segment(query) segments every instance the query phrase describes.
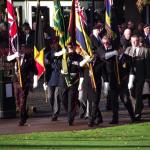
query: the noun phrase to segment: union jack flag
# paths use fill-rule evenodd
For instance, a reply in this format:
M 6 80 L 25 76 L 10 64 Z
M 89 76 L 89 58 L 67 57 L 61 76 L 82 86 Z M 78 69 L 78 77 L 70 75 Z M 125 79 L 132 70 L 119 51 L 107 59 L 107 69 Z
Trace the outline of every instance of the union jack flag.
M 18 32 L 16 18 L 17 18 L 16 15 L 13 5 L 13 0 L 7 0 L 7 5 L 8 19 L 9 29 L 9 33 L 10 45 L 9 43 L 10 48 L 9 55 L 14 54 L 16 51 L 17 53 L 17 40 Z
M 83 9 L 82 9 L 78 0 L 76 0 L 75 3 L 75 10 L 78 15 L 79 15 L 81 22 L 81 23 L 84 28 L 86 24 L 87 26 L 86 19 L 86 18 L 84 14 Z

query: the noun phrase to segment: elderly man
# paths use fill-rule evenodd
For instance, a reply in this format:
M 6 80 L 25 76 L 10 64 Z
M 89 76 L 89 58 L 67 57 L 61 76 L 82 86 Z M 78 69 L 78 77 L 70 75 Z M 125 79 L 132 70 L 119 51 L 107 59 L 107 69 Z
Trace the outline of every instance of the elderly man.
M 112 122 L 111 120 L 110 124 L 118 124 L 119 120 L 119 116 L 118 112 L 119 108 L 118 96 L 120 96 L 124 104 L 128 111 L 132 121 L 134 120 L 134 114 L 130 98 L 129 99 L 129 94 L 127 86 L 127 82 L 129 73 L 129 61 L 128 57 L 123 54 L 123 50 L 121 46 L 119 51 L 120 55 L 118 57 L 118 51 L 114 49 L 113 44 L 112 44 L 110 39 L 107 35 L 102 38 L 103 48 L 100 52 L 104 51 L 99 56 L 103 59 L 105 63 L 106 77 L 105 77 L 108 81 L 110 86 L 110 90 L 109 92 L 111 100 L 112 110 L 113 115 L 112 118 Z M 104 87 L 108 89 L 108 82 Z
M 132 33 L 130 29 L 126 28 L 128 29 L 125 29 L 123 34 L 120 40 L 120 42 L 124 49 L 125 49 L 130 46 L 131 46 L 130 40 L 131 36 L 131 32 Z
M 129 78 L 128 88 L 130 91 L 133 87 L 134 85 L 135 91 L 135 97 L 136 101 L 135 108 L 135 120 L 138 121 L 141 119 L 141 114 L 144 104 L 143 106 L 142 97 L 142 93 L 145 79 L 146 80 L 150 81 L 150 51 L 146 48 L 139 45 L 139 37 L 137 35 L 133 35 L 131 38 L 131 44 L 132 46 L 127 48 L 125 52 L 125 54 L 129 55 L 132 59 L 130 75 Z

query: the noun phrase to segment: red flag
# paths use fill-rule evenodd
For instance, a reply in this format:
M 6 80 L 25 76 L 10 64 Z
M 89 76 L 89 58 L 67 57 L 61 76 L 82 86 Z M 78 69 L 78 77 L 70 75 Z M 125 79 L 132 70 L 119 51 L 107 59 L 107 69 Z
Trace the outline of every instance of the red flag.
M 75 35 L 76 31 L 75 30 L 75 25 L 76 27 L 75 22 L 75 0 L 72 0 L 72 5 L 70 15 L 69 23 L 67 36 L 67 40 L 66 44 L 68 44 L 73 43 L 75 46 L 76 43 L 75 38 L 76 40 Z
M 14 56 L 13 54 L 15 54 L 18 50 L 19 45 L 18 38 L 18 31 L 16 19 L 17 18 L 14 10 L 13 4 L 13 0 L 7 0 L 7 8 L 8 16 L 9 32 L 9 54 L 8 54 L 10 57 L 13 56 L 12 58 L 8 59 L 9 61 L 16 58 Z M 17 61 L 18 67 L 19 79 L 20 85 L 22 88 L 22 80 L 21 75 L 20 62 L 18 58 Z
M 13 5 L 13 0 L 7 0 L 7 5 L 8 19 L 9 29 L 9 33 L 10 45 L 9 43 L 10 48 L 9 55 L 11 54 L 15 54 L 13 53 L 17 52 L 17 38 L 18 34 L 17 30 L 18 31 L 17 27 L 16 16 Z

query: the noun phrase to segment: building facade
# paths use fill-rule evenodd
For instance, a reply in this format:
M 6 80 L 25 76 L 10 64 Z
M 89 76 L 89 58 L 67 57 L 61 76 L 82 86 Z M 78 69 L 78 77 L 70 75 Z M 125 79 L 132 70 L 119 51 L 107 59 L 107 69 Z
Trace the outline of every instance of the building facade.
M 14 0 L 14 6 L 18 8 L 16 9 L 19 9 L 19 15 L 20 13 L 19 21 L 22 23 L 26 21 L 29 22 L 30 26 L 32 26 L 32 22 L 35 20 L 36 12 L 37 0 Z M 40 3 L 40 5 L 42 9 L 43 13 L 45 16 L 51 27 L 52 26 L 53 28 L 53 14 L 54 4 L 53 0 L 41 0 Z M 72 2 L 71 0 L 62 0 L 60 1 L 62 8 L 63 6 L 64 14 L 65 15 L 69 15 L 69 13 L 71 8 Z M 103 8 L 104 6 L 104 2 L 101 0 L 96 0 L 94 1 L 95 5 L 95 11 L 101 10 L 98 8 Z M 91 0 L 80 0 L 81 6 L 87 9 L 91 6 Z
M 138 11 L 136 3 L 137 3 L 137 0 L 113 0 L 114 4 L 115 4 L 115 8 L 117 12 L 117 17 L 120 23 L 124 21 L 126 22 L 129 20 L 131 20 L 137 23 L 141 22 L 146 23 L 150 23 L 150 1 L 147 0 L 147 1 L 146 5 L 142 6 L 143 8 L 141 12 Z M 14 0 L 14 6 L 17 7 L 17 8 L 19 12 L 19 17 L 18 19 L 20 24 L 21 24 L 26 21 L 27 22 L 29 22 L 30 26 L 32 26 L 32 22 L 35 20 L 36 12 L 37 0 Z M 81 4 L 81 6 L 85 8 L 85 10 L 92 9 L 93 1 L 94 3 L 94 10 L 99 14 L 104 16 L 105 9 L 104 4 L 104 0 L 79 0 Z M 53 11 L 54 5 L 53 0 L 40 0 L 43 13 L 45 15 L 46 21 L 50 24 L 48 25 L 53 26 Z M 69 16 L 70 9 L 72 4 L 72 0 L 60 0 L 62 6 L 64 11 L 64 16 Z M 4 19 L 2 11 L 3 12 L 4 12 L 6 0 L 0 0 L 0 23 L 2 19 L 3 21 Z M 90 21 L 92 19 L 91 12 L 89 16 L 88 14 L 87 17 Z M 98 16 L 94 14 L 94 17 L 100 17 Z

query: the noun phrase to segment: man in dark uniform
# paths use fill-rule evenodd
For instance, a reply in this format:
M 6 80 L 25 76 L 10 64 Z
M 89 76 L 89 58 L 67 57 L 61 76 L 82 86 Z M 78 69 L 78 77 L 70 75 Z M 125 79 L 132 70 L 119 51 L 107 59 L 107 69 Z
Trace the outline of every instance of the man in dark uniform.
M 83 96 L 84 100 L 88 107 L 87 106 L 88 111 L 87 109 L 88 115 L 88 126 L 92 128 L 95 123 L 97 112 L 98 106 L 96 106 L 98 98 L 97 89 L 95 89 L 93 82 L 91 79 L 92 79 L 91 72 L 91 70 L 89 70 L 89 65 L 86 63 L 88 63 L 92 60 L 89 59 L 91 59 L 89 55 L 84 56 L 84 55 L 81 54 L 81 57 L 82 55 L 84 59 L 80 62 L 80 67 L 83 67 L 84 71 L 84 78 L 82 86 L 83 92 Z
M 66 74 L 64 74 L 63 70 L 61 70 L 61 74 L 59 83 L 60 89 L 60 97 L 62 98 L 62 102 L 66 111 L 68 114 L 68 123 L 69 125 L 73 125 L 74 119 L 76 113 L 76 109 L 78 100 L 78 92 L 79 78 L 83 75 L 81 67 L 79 65 L 79 61 L 80 63 L 81 56 L 79 55 L 75 52 L 75 47 L 71 45 L 70 44 L 67 48 L 68 54 L 67 53 L 67 58 L 68 74 L 68 78 L 67 78 L 66 78 Z M 67 83 L 67 79 L 68 79 L 69 78 L 70 82 L 69 86 Z
M 98 24 L 94 26 L 92 34 L 90 35 L 91 45 L 92 50 L 95 51 L 98 47 L 102 46 L 100 34 L 102 32 L 103 28 L 102 24 Z
M 119 60 L 118 57 L 118 52 L 115 50 L 110 42 L 110 39 L 106 36 L 104 36 L 102 40 L 102 42 L 104 46 L 104 50 L 105 52 L 103 56 L 102 54 L 102 58 L 104 59 L 106 67 L 106 71 L 108 76 L 108 80 L 110 85 L 110 93 L 112 109 L 113 114 L 111 124 L 117 124 L 118 122 L 118 111 L 119 107 L 118 96 L 120 96 L 125 106 L 126 106 L 130 116 L 133 121 L 134 117 L 133 109 L 132 105 L 131 100 L 129 96 L 129 92 L 127 87 L 127 83 L 129 74 L 129 68 L 130 64 L 127 63 L 130 62 L 127 57 L 123 55 L 123 53 L 119 56 Z
M 102 47 L 101 39 L 100 34 L 102 32 L 103 28 L 102 24 L 98 24 L 93 28 L 93 32 L 91 36 L 90 35 L 91 43 L 91 48 L 95 57 L 92 63 L 93 65 L 93 71 L 96 84 L 96 93 L 97 97 L 96 95 L 97 100 L 95 102 L 95 107 L 97 107 L 93 109 L 96 109 L 94 114 L 93 115 L 95 122 L 93 123 L 97 125 L 103 122 L 102 116 L 101 113 L 99 106 L 99 104 L 101 96 L 101 88 L 102 80 L 101 78 L 103 74 L 103 64 L 104 64 L 102 60 L 101 62 L 100 56 L 99 58 L 96 54 L 97 49 L 100 47 Z
M 18 52 L 14 53 L 16 54 L 7 57 L 7 60 L 10 61 L 16 58 L 15 67 L 15 74 L 13 79 L 14 85 L 14 91 L 16 102 L 17 107 L 19 108 L 20 116 L 19 126 L 23 126 L 26 122 L 28 117 L 26 105 L 27 101 L 27 97 L 29 93 L 29 90 L 32 90 L 33 86 L 33 76 L 38 73 L 37 72 L 33 56 L 34 55 L 30 53 L 22 54 L 18 54 Z M 20 63 L 20 69 L 18 66 L 18 60 Z M 38 82 L 34 80 L 34 85 L 38 85 L 35 82 Z
M 144 25 L 143 30 L 144 31 L 143 36 L 144 41 L 147 48 L 150 48 L 150 25 L 149 24 L 145 24 L 147 25 Z
M 20 38 L 20 42 L 21 46 L 24 46 L 26 48 L 33 48 L 34 46 L 34 35 L 32 33 L 29 25 L 25 25 L 24 28 L 23 33 L 21 33 Z
M 136 101 L 135 108 L 135 120 L 138 121 L 141 119 L 141 115 L 143 107 L 144 106 L 142 100 L 142 93 L 145 80 L 150 81 L 150 51 L 146 48 L 139 45 L 139 37 L 137 35 L 133 35 L 131 38 L 131 44 L 132 46 L 127 48 L 125 52 L 125 54 L 126 54 L 132 58 L 131 70 L 130 73 L 128 87 L 130 91 L 133 87 L 134 85 L 135 93 L 135 97 Z

